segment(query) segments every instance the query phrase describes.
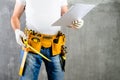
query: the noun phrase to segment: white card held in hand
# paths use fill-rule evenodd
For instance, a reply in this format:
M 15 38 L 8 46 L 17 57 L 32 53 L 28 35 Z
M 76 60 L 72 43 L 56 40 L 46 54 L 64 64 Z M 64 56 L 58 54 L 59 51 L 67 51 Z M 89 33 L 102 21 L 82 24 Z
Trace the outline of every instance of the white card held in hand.
M 62 17 L 52 24 L 52 26 L 63 26 L 67 27 L 68 26 L 75 20 L 82 19 L 86 14 L 87 16 L 88 12 L 90 12 L 95 6 L 96 5 L 88 4 L 76 4 L 74 5 L 69 9 L 67 13 L 62 16 Z

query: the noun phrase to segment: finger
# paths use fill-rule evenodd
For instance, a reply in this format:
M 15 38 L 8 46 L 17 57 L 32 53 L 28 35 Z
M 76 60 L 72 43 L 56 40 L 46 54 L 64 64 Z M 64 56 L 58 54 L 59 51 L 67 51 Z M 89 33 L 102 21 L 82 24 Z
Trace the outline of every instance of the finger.
M 23 44 L 22 40 L 20 40 L 19 43 L 21 46 L 24 46 L 24 42 Z
M 22 31 L 20 36 L 24 39 L 26 39 L 27 38 L 25 34 L 24 34 Z
M 74 29 L 78 29 L 73 25 L 71 25 L 67 27 Z
M 77 20 L 76 20 L 71 23 L 75 26 L 79 26 L 81 23 Z
M 17 42 L 20 46 L 23 46 L 23 43 L 21 39 L 19 38 L 18 37 Z

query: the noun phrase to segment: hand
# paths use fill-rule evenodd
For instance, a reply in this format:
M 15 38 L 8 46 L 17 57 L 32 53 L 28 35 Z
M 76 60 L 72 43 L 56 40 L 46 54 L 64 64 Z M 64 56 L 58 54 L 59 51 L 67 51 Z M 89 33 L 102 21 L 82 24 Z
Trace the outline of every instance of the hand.
M 68 26 L 71 28 L 79 29 L 83 26 L 84 22 L 82 19 L 80 19 L 72 21 L 72 24 Z
M 17 43 L 22 46 L 24 46 L 23 41 L 22 43 L 22 38 L 25 39 L 26 39 L 26 38 L 25 34 L 20 30 L 18 29 L 15 30 L 15 35 Z

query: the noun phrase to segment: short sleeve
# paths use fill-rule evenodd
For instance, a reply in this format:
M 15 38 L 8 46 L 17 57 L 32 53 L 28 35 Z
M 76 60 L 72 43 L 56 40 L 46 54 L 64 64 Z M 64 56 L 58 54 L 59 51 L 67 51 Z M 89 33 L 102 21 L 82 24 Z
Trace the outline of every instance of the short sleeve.
M 26 1 L 24 0 L 16 0 L 16 2 L 24 5 L 26 4 Z
M 67 0 L 61 0 L 61 6 L 68 5 L 68 4 Z

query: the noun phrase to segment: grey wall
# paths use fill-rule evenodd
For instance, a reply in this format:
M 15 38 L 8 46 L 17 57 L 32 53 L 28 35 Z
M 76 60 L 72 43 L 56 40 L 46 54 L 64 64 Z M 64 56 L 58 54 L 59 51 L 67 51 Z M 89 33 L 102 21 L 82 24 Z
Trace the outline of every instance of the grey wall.
M 120 26 L 120 4 L 120 0 L 71 0 L 67 0 L 69 1 L 69 5 L 71 5 L 78 2 L 85 3 L 92 3 L 96 4 L 100 3 L 96 8 L 91 11 L 88 15 L 84 17 L 84 21 L 85 21 L 84 27 L 79 30 L 74 30 L 66 28 L 63 28 L 63 32 L 65 32 L 67 37 L 67 44 L 68 48 L 67 61 L 66 67 L 65 80 L 120 80 L 120 62 L 119 64 L 120 58 Z M 20 47 L 16 42 L 14 33 L 10 25 L 10 18 L 12 14 L 15 0 L 0 0 L 0 50 L 0 80 L 18 80 L 19 76 L 18 77 L 19 65 L 19 55 Z M 42 65 L 42 67 L 39 80 L 47 80 L 46 71 L 45 73 L 44 65 Z M 23 15 L 21 19 L 22 22 L 22 26 L 25 26 L 25 19 L 24 21 L 25 16 Z

